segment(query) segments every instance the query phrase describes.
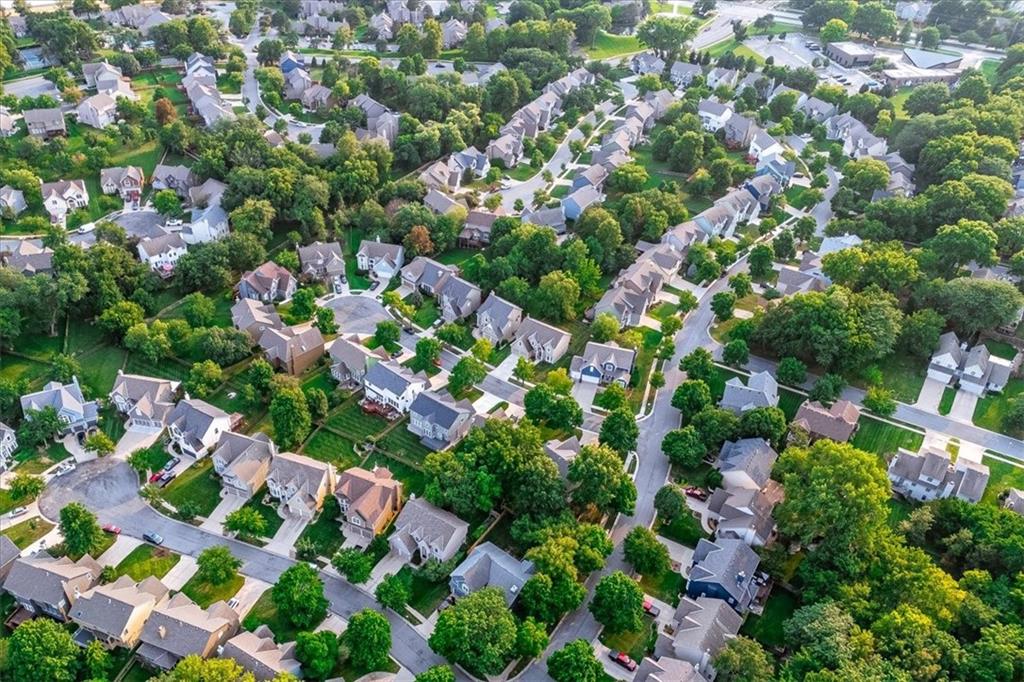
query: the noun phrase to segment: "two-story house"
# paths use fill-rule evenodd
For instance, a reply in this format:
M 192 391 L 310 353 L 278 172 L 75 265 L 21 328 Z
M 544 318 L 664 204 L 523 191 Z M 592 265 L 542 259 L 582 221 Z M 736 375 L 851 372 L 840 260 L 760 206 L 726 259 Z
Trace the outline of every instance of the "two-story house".
M 183 658 L 194 655 L 204 659 L 217 655 L 218 650 L 239 629 L 239 615 L 223 601 L 217 601 L 205 609 L 201 608 L 182 592 L 178 592 L 168 600 L 156 606 L 146 622 L 140 639 L 141 643 L 135 654 L 145 665 L 164 670 L 171 670 Z
M 260 682 L 268 682 L 275 679 L 302 679 L 302 667 L 295 654 L 296 642 L 275 643 L 274 634 L 267 625 L 263 624 L 252 631 L 241 631 L 224 644 L 220 656 L 234 661 Z
M 517 559 L 491 542 L 485 542 L 476 546 L 469 554 L 452 572 L 449 577 L 449 585 L 452 596 L 456 598 L 467 596 L 478 590 L 489 586 L 498 588 L 503 592 L 507 603 L 511 605 L 517 598 L 524 584 L 534 574 L 534 565 L 530 561 Z
M 297 285 L 296 279 L 289 270 L 271 261 L 267 261 L 253 270 L 245 273 L 241 276 L 238 286 L 238 296 L 243 299 L 251 299 L 268 303 L 276 301 L 287 301 L 294 295 Z
M 162 431 L 169 414 L 174 409 L 176 396 L 180 382 L 138 375 L 126 374 L 119 370 L 114 385 L 109 395 L 109 399 L 119 412 L 127 417 L 126 430 L 154 433 Z
M 739 377 L 734 377 L 726 382 L 723 397 L 720 403 L 720 407 L 731 411 L 736 414 L 740 414 L 751 409 L 763 407 L 774 407 L 778 405 L 778 385 L 774 377 L 770 372 L 764 371 L 750 375 L 745 385 Z
M 777 452 L 762 438 L 747 438 L 734 441 L 728 441 L 723 444 L 714 467 L 722 473 L 723 486 L 730 489 L 737 488 L 762 489 L 769 480 L 772 469 L 778 458 Z
M 328 351 L 332 376 L 343 386 L 351 387 L 361 385 L 363 379 L 369 366 L 377 362 L 389 360 L 389 355 L 382 349 L 370 349 L 360 343 L 356 336 L 350 338 L 338 337 L 330 343 Z
M 605 344 L 591 341 L 587 343 L 582 355 L 573 356 L 570 368 L 570 377 L 579 382 L 605 385 L 616 383 L 625 388 L 629 383 L 635 360 L 636 353 L 633 349 L 624 348 L 612 343 Z
M 5 423 L 0 422 L 0 474 L 8 469 L 14 453 L 18 449 L 18 444 L 15 430 Z
M 67 384 L 52 382 L 47 383 L 42 390 L 24 395 L 20 399 L 23 415 L 26 420 L 31 421 L 34 413 L 52 407 L 63 425 L 59 433 L 62 437 L 69 434 L 86 432 L 98 426 L 99 414 L 97 401 L 86 401 L 76 377 L 72 377 L 72 381 Z
M 715 100 L 706 99 L 699 102 L 698 107 L 698 115 L 701 121 L 702 126 L 706 132 L 716 132 L 724 127 L 728 119 L 732 116 L 733 112 L 730 107 Z
M 492 292 L 477 311 L 475 332 L 478 337 L 486 339 L 496 346 L 511 341 L 522 322 L 523 310 L 518 306 L 509 302 Z
M 702 538 L 697 544 L 688 573 L 686 595 L 692 599 L 707 597 L 724 600 L 739 614 L 746 614 L 757 595 L 761 584 L 757 575 L 760 558 L 745 542 L 737 539 L 720 539 L 713 542 Z
M 311 280 L 324 282 L 335 288 L 340 279 L 345 273 L 345 265 L 340 244 L 336 242 L 323 243 L 318 241 L 305 246 L 298 247 L 301 275 Z
M 408 428 L 410 432 L 420 437 L 422 443 L 433 450 L 441 450 L 453 445 L 463 438 L 471 427 L 475 412 L 469 402 L 465 400 L 456 402 L 447 392 L 424 391 L 417 395 L 410 405 L 409 411 L 410 417 Z
M 185 455 L 198 458 L 205 456 L 219 441 L 222 434 L 231 430 L 232 420 L 230 415 L 217 407 L 199 399 L 184 399 L 179 402 L 171 412 L 167 420 L 168 435 L 172 448 Z
M 363 384 L 367 399 L 374 402 L 394 409 L 401 413 L 407 413 L 415 397 L 427 388 L 428 383 L 426 379 L 413 373 L 408 369 L 392 361 L 374 363 L 366 372 L 363 378 Z
M 335 492 L 335 477 L 333 468 L 330 464 L 290 452 L 284 452 L 273 455 L 266 481 L 269 494 L 279 502 L 278 513 L 284 519 L 294 518 L 310 521 L 322 507 L 324 499 Z
M 141 637 L 144 625 L 154 609 L 168 598 L 169 590 L 158 578 L 151 576 L 137 582 L 127 575 L 122 575 L 111 583 L 96 586 L 82 594 L 75 602 L 71 611 L 71 619 L 81 627 L 75 635 L 75 641 L 84 646 L 93 641 L 99 641 L 107 650 L 119 647 L 132 649 Z
M 451 276 L 443 283 L 438 292 L 438 305 L 443 319 L 449 323 L 464 319 L 475 312 L 481 303 L 482 292 L 479 287 L 457 276 Z
M 259 340 L 259 345 L 264 352 L 267 360 L 274 367 L 292 375 L 298 376 L 317 363 L 324 353 L 325 345 L 322 334 L 316 326 L 310 323 L 278 328 L 269 328 L 264 331 Z
M 335 497 L 339 503 L 342 516 L 341 528 L 346 539 L 362 546 L 369 544 L 375 537 L 384 531 L 401 509 L 402 505 L 402 485 L 387 468 L 374 466 L 372 471 L 357 467 L 349 468 L 338 476 Z
M 77 210 L 85 208 L 89 205 L 89 193 L 83 180 L 60 180 L 53 182 L 41 182 L 41 194 L 44 208 L 49 216 L 52 223 L 63 224 L 68 214 Z
M 374 280 L 386 283 L 398 274 L 404 264 L 404 249 L 402 245 L 388 244 L 378 240 L 362 240 L 356 255 L 357 269 L 361 272 L 367 272 Z
M 44 615 L 63 622 L 67 621 L 72 608 L 79 597 L 98 583 L 102 567 L 87 554 L 76 562 L 66 557 L 55 558 L 44 552 L 39 552 L 31 556 L 19 558 L 11 565 L 2 588 L 15 599 L 19 606 L 35 616 Z
M 230 431 L 223 433 L 211 455 L 214 470 L 221 478 L 222 485 L 221 496 L 236 495 L 247 499 L 252 497 L 264 484 L 269 474 L 271 460 L 277 453 L 277 447 L 267 434 L 258 431 L 251 436 Z
M 401 269 L 401 275 L 402 283 L 417 291 L 430 296 L 437 296 L 441 288 L 450 277 L 457 276 L 458 270 L 451 266 L 443 265 L 429 258 L 418 256 Z
M 743 623 L 743 617 L 730 607 L 725 601 L 707 597 L 691 598 L 684 595 L 671 620 L 672 631 L 670 649 L 678 659 L 690 663 L 708 679 L 714 679 L 716 673 L 712 664 L 713 659 L 730 640 L 738 636 Z
M 989 479 L 989 468 L 979 461 L 975 461 L 966 453 L 958 457 L 955 464 L 947 450 L 926 446 L 916 453 L 900 447 L 890 462 L 887 472 L 894 491 L 904 497 L 922 502 L 948 498 L 955 498 L 976 504 L 983 495 Z
M 465 540 L 468 530 L 468 524 L 449 512 L 439 508 L 420 498 L 413 497 L 408 500 L 395 522 L 394 531 L 389 538 L 390 549 L 399 557 L 414 566 L 420 566 L 431 560 L 444 562 L 454 557 Z
M 267 329 L 284 327 L 284 323 L 273 304 L 262 303 L 253 299 L 243 298 L 231 307 L 232 323 L 234 327 L 249 334 L 253 342 L 257 342 Z
M 135 204 L 139 201 L 145 182 L 145 175 L 143 170 L 136 166 L 104 168 L 100 172 L 100 183 L 103 193 L 107 195 L 118 194 L 124 201 Z
M 554 364 L 564 356 L 568 349 L 571 336 L 568 332 L 539 321 L 531 317 L 527 317 L 516 332 L 512 347 L 512 353 L 525 357 L 530 361 Z

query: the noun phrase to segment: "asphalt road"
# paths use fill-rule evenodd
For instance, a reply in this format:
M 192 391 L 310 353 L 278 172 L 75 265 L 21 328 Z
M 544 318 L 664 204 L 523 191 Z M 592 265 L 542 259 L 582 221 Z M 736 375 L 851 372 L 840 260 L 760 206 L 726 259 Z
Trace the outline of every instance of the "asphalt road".
M 120 527 L 125 535 L 141 539 L 143 532 L 155 532 L 162 536 L 165 547 L 180 554 L 197 557 L 204 548 L 221 545 L 228 547 L 233 555 L 242 561 L 241 573 L 271 584 L 275 583 L 279 575 L 297 562 L 248 544 L 224 537 L 166 517 L 150 508 L 137 496 L 138 476 L 126 462 L 107 457 L 78 465 L 75 471 L 53 480 L 39 499 L 40 514 L 56 523 L 62 507 L 72 501 L 79 501 L 96 514 L 101 524 L 112 523 Z M 392 656 L 407 669 L 417 672 L 446 661 L 430 650 L 424 637 L 400 616 L 388 610 L 386 614 L 392 626 Z M 322 571 L 321 575 L 331 611 L 346 619 L 356 612 L 368 608 L 380 611 L 380 607 L 371 596 L 347 582 Z M 458 680 L 470 679 L 459 672 Z

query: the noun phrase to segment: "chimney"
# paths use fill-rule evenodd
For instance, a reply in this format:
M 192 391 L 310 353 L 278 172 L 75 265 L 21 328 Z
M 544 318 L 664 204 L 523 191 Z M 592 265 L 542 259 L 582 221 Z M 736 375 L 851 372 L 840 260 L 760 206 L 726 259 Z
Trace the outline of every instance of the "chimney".
M 167 635 L 166 627 L 164 625 L 160 625 L 157 629 L 158 631 L 158 635 L 161 639 L 165 639 Z

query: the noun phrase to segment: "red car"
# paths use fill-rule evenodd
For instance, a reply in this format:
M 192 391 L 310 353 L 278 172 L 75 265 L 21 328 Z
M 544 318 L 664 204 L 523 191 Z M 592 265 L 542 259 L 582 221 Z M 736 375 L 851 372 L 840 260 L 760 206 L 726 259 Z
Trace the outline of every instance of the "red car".
M 115 525 L 111 524 L 107 524 L 101 527 L 103 531 L 111 534 L 118 535 L 121 533 L 121 528 Z
M 691 486 L 685 488 L 684 491 L 686 495 L 702 501 L 707 500 L 708 494 L 705 490 L 695 487 Z
M 629 656 L 625 652 L 611 651 L 609 653 L 610 658 L 617 664 L 630 671 L 635 671 L 637 667 L 637 663 Z
M 156 483 L 163 474 L 163 470 L 159 470 L 152 474 L 149 478 L 149 483 Z
M 660 615 L 660 608 L 653 604 L 652 600 L 646 598 L 643 603 L 643 610 L 649 615 L 656 618 Z

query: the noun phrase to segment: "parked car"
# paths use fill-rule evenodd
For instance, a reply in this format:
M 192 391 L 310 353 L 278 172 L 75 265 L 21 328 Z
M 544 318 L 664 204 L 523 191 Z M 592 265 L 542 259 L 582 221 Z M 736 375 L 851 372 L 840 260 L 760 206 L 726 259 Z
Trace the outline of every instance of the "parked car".
M 660 614 L 660 608 L 655 605 L 651 599 L 645 599 L 643 603 L 643 608 L 646 613 L 656 619 Z
M 180 458 L 176 457 L 172 457 L 165 465 L 163 468 L 164 471 L 170 471 L 180 463 Z
M 380 281 L 375 281 L 370 284 L 369 290 L 373 291 L 377 289 L 380 285 Z
M 146 532 L 142 534 L 145 541 L 155 545 L 163 545 L 163 538 L 158 534 L 154 532 Z
M 102 526 L 102 531 L 115 535 L 119 535 L 121 532 L 121 528 L 113 524 L 106 524 Z
M 637 667 L 637 663 L 627 654 L 625 652 L 611 651 L 609 653 L 610 658 L 617 664 L 630 671 L 635 671 Z
M 707 491 L 697 487 L 689 486 L 684 488 L 684 492 L 687 496 L 703 501 L 707 499 L 708 495 Z
M 161 474 L 157 482 L 157 485 L 162 488 L 167 486 L 176 476 L 172 472 L 166 471 Z
M 415 328 L 410 325 L 407 325 L 403 327 L 403 331 L 408 334 L 415 334 L 416 332 Z
M 8 514 L 9 518 L 13 518 L 24 515 L 28 512 L 27 508 L 23 506 L 12 508 Z
M 236 609 L 240 606 L 240 602 L 237 598 L 233 597 L 227 602 L 228 607 L 232 609 Z
M 75 470 L 76 466 L 75 462 L 65 462 L 60 464 L 54 472 L 54 476 L 60 476 Z

